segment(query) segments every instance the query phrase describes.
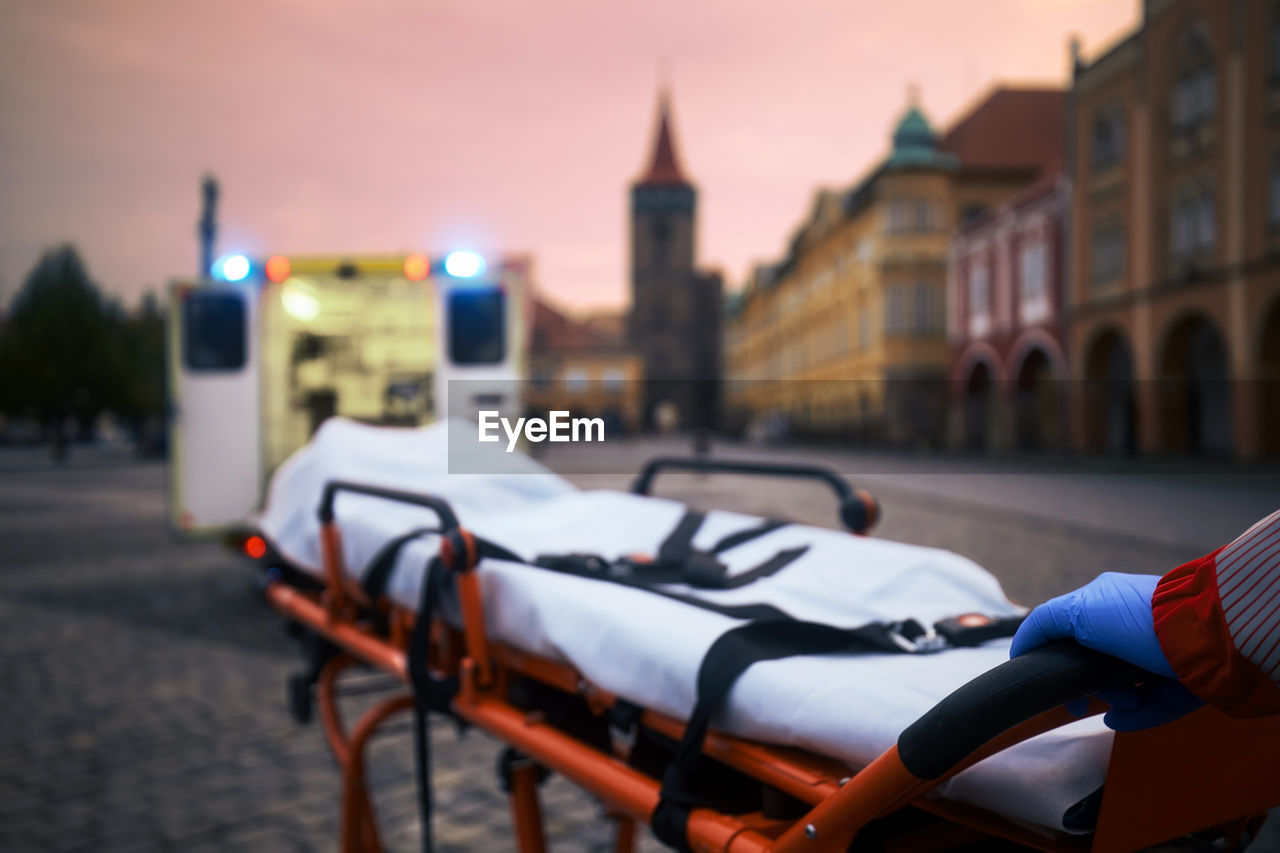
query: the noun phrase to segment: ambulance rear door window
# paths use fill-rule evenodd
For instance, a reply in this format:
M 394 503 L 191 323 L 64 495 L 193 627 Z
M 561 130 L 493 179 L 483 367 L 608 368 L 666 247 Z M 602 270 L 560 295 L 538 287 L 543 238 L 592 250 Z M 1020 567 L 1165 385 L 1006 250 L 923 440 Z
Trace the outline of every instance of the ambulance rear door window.
M 238 371 L 244 366 L 246 358 L 246 307 L 243 295 L 235 292 L 193 292 L 183 301 L 182 318 L 184 337 L 183 357 L 186 368 L 192 371 Z
M 505 357 L 505 325 L 506 293 L 501 287 L 476 286 L 455 288 L 448 296 L 448 311 L 450 360 L 457 365 L 480 365 L 501 363 Z

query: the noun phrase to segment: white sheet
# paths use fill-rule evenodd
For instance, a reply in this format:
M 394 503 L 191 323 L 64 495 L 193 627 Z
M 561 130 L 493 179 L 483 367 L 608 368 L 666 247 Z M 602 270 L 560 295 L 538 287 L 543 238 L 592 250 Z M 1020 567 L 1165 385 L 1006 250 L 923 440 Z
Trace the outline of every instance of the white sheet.
M 505 465 L 513 474 L 449 475 L 446 423 L 418 430 L 388 429 L 332 419 L 274 476 L 259 527 L 285 557 L 309 571 L 320 572 L 317 508 L 324 483 L 339 479 L 440 495 L 450 502 L 463 525 L 529 560 L 542 553 L 595 553 L 607 557 L 654 552 L 685 510 L 674 501 L 607 491 L 581 491 L 525 456 Z M 480 565 L 490 635 L 525 651 L 568 662 L 595 684 L 648 708 L 686 719 L 694 701 L 697 668 L 712 641 L 738 621 L 638 590 L 563 575 L 510 562 L 487 560 Z M 896 742 L 899 732 L 959 685 L 1008 658 L 1008 640 L 931 655 L 863 655 L 798 657 L 754 665 L 738 680 L 715 727 L 740 736 L 807 749 L 857 764 L 865 764 Z M 785 548 L 807 543 L 809 551 L 779 573 L 732 591 L 677 590 L 722 603 L 770 602 L 799 618 L 852 627 L 873 620 L 915 619 L 925 624 L 968 611 L 998 616 L 1019 614 L 990 573 L 957 554 L 802 525 L 789 525 L 719 555 L 732 572 L 748 569 Z M 1064 811 L 1102 784 L 1112 736 L 1096 717 L 1022 743 L 964 772 L 941 788 L 944 796 L 978 805 L 1027 824 L 1061 830 Z M 430 510 L 342 492 L 335 503 L 348 569 L 358 577 L 384 541 L 411 528 L 435 524 Z M 400 604 L 415 607 L 425 564 L 437 548 L 437 537 L 426 536 L 404 547 L 387 591 Z M 759 518 L 713 510 L 698 532 L 694 545 L 706 548 L 726 534 L 755 525 Z M 454 428 L 474 429 L 474 425 L 453 421 Z

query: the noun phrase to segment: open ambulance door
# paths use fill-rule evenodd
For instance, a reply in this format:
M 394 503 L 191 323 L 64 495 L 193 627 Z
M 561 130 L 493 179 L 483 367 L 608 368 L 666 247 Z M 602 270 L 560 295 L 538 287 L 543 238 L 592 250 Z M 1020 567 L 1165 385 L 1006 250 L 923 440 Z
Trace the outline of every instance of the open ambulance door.
M 439 345 L 435 400 L 445 402 L 440 415 L 476 420 L 479 411 L 490 410 L 512 419 L 524 416 L 522 380 L 525 370 L 527 299 L 522 278 L 512 273 L 505 273 L 498 277 L 458 280 L 443 276 L 437 278 L 442 319 Z
M 174 529 L 184 534 L 215 534 L 242 526 L 258 505 L 262 486 L 262 447 L 260 405 L 260 348 L 258 338 L 258 287 L 252 284 L 176 283 L 171 288 L 168 319 L 169 431 L 170 463 L 169 519 Z

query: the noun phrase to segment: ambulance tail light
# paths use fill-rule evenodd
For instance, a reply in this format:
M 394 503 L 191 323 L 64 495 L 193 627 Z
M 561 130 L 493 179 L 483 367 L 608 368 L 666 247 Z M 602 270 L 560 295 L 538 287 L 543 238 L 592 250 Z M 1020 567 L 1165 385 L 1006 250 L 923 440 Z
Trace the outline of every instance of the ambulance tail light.
M 267 542 L 260 536 L 256 535 L 252 535 L 245 539 L 243 546 L 244 553 L 249 557 L 253 559 L 259 559 L 265 556 L 267 552 Z

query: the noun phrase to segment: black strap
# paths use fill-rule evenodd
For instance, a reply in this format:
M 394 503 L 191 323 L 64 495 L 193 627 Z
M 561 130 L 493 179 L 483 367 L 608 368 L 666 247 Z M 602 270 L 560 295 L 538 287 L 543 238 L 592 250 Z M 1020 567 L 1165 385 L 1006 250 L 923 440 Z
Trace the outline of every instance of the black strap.
M 433 838 L 431 822 L 432 798 L 430 763 L 430 712 L 452 713 L 451 702 L 459 687 L 457 677 L 439 678 L 433 676 L 428 667 L 431 625 L 443 594 L 447 571 L 438 555 L 429 561 L 421 583 L 419 603 L 415 625 L 408 644 L 407 665 L 415 699 L 414 712 L 415 767 L 418 787 L 421 828 L 421 842 L 423 853 L 433 853 Z M 473 536 L 480 557 L 524 562 L 519 556 L 501 546 Z M 397 550 L 406 541 L 426 531 L 414 531 L 383 547 L 382 555 L 394 544 Z M 388 561 L 393 566 L 395 557 L 393 552 Z
M 441 529 L 434 527 L 423 527 L 414 529 L 387 541 L 374 556 L 361 582 L 362 588 L 371 601 L 378 601 L 384 594 L 400 553 L 406 543 L 429 533 L 441 533 Z M 495 543 L 473 536 L 479 550 L 480 558 L 492 558 L 525 563 L 522 557 Z
M 805 553 L 809 546 L 802 546 L 782 551 L 751 569 L 731 576 L 726 565 L 715 556 L 786 525 L 784 521 L 769 519 L 754 527 L 724 536 L 709 552 L 693 549 L 692 542 L 705 519 L 705 514 L 688 509 L 672 531 L 661 544 L 653 562 L 624 559 L 609 562 L 596 555 L 579 554 L 539 556 L 535 562 L 539 566 L 608 580 L 665 594 L 654 585 L 680 583 L 703 589 L 726 590 L 739 588 L 776 573 Z M 781 612 L 775 610 L 727 611 L 711 606 L 707 608 L 740 618 L 768 618 Z M 699 600 L 673 594 L 671 596 L 687 603 L 702 604 Z
M 729 630 L 714 642 L 704 657 L 699 669 L 696 701 L 682 738 L 663 776 L 659 803 L 652 817 L 652 829 L 660 841 L 680 851 L 688 851 L 687 826 L 690 813 L 700 800 L 690 786 L 690 778 L 698 762 L 711 719 L 723 706 L 732 687 L 742 673 L 754 663 L 800 655 L 845 652 L 903 652 L 891 638 L 891 630 L 911 638 L 924 634 L 924 629 L 914 621 L 890 625 L 875 623 L 844 629 L 824 624 L 794 620 L 759 620 Z
M 780 552 L 752 569 L 732 576 L 728 575 L 728 567 L 717 559 L 716 555 L 776 530 L 788 522 L 769 518 L 754 527 L 728 534 L 716 543 L 709 552 L 693 549 L 692 542 L 705 519 L 705 514 L 689 509 L 660 547 L 654 564 L 636 566 L 636 572 L 651 582 L 682 582 L 692 586 L 708 589 L 736 589 L 776 573 L 806 552 L 809 546 L 802 546 Z
M 782 552 L 748 572 L 730 577 L 726 566 L 716 559 L 716 555 L 776 530 L 788 522 L 768 518 L 755 527 L 729 534 L 717 542 L 710 551 L 699 551 L 693 547 L 692 542 L 705 520 L 705 514 L 694 510 L 687 510 L 675 527 L 659 547 L 653 564 L 637 564 L 635 573 L 644 575 L 652 582 L 683 582 L 693 586 L 712 589 L 735 589 L 777 572 L 806 551 L 806 546 Z
M 496 543 L 479 537 L 472 534 L 478 550 L 478 559 L 484 559 L 488 558 L 519 563 L 528 566 L 528 561 L 523 557 Z
M 608 562 L 594 554 L 568 554 L 564 555 L 540 555 L 534 560 L 533 566 L 590 580 L 615 584 L 645 591 L 662 597 L 740 620 L 776 619 L 789 620 L 794 618 L 787 612 L 771 604 L 760 603 L 752 604 L 725 605 L 666 589 L 656 584 L 674 581 L 655 581 L 648 575 L 638 577 L 631 574 L 614 571 L 620 564 Z
M 762 523 L 752 528 L 730 534 L 722 538 L 712 549 L 712 553 L 718 554 L 754 539 L 767 534 L 788 524 L 787 521 L 775 519 L 765 519 Z
M 420 600 L 414 629 L 409 639 L 407 659 L 408 673 L 414 693 L 414 744 L 415 766 L 419 797 L 421 848 L 424 853 L 432 853 L 434 846 L 431 820 L 432 800 L 430 765 L 430 735 L 429 714 L 433 701 L 445 689 L 432 677 L 427 665 L 430 642 L 431 623 L 440 595 L 439 587 L 443 580 L 443 566 L 438 556 L 430 560 L 421 582 Z
M 686 510 L 679 522 L 658 548 L 655 561 L 659 563 L 680 563 L 687 559 L 693 550 L 692 541 L 705 519 L 705 514 L 694 510 Z
M 361 582 L 362 589 L 370 600 L 376 602 L 385 594 L 385 590 L 401 550 L 406 543 L 427 533 L 440 533 L 439 527 L 423 527 L 411 530 L 384 543 L 372 559 Z
M 781 551 L 762 563 L 747 571 L 730 576 L 725 574 L 716 589 L 737 589 L 774 574 L 807 552 L 809 546 L 800 546 Z

